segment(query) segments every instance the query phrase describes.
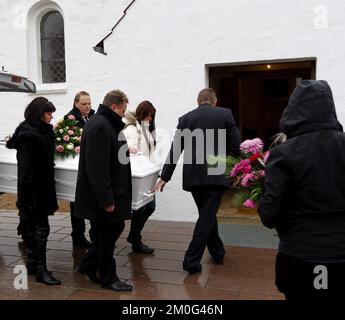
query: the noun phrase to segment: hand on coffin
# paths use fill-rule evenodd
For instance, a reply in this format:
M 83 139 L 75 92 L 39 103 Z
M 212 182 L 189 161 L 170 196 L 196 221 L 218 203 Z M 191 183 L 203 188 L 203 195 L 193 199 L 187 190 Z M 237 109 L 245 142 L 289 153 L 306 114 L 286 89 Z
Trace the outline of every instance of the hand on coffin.
M 115 209 L 115 205 L 114 204 L 110 206 L 105 208 L 105 211 L 108 213 L 112 213 Z
M 153 193 L 158 192 L 158 191 L 163 192 L 163 190 L 166 184 L 166 181 L 165 181 L 161 179 L 160 179 L 155 186 L 151 192 Z
M 138 153 L 138 149 L 134 147 L 130 147 L 129 150 L 129 151 L 131 154 L 135 154 Z

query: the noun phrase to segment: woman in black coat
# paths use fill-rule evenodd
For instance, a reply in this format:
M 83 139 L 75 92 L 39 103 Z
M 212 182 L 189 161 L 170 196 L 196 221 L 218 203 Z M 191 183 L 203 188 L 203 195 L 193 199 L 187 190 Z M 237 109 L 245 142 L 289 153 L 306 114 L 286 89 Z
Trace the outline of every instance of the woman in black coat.
M 298 299 L 337 297 L 337 290 L 345 288 L 345 135 L 337 119 L 332 93 L 328 84 L 324 81 L 302 80 L 294 91 L 280 121 L 280 127 L 288 139 L 272 149 L 266 165 L 266 174 L 263 197 L 261 198 L 258 210 L 261 220 L 265 226 L 276 229 L 280 240 L 276 264 L 276 284 L 279 290 L 285 294 L 286 298 L 291 300 Z
M 51 285 L 58 285 L 62 283 L 55 279 L 47 269 L 46 262 L 46 251 L 47 241 L 50 230 L 48 216 L 53 214 L 58 208 L 55 186 L 54 169 L 54 156 L 55 142 L 53 129 L 50 123 L 53 117 L 52 113 L 56 111 L 54 105 L 44 97 L 37 97 L 27 107 L 24 114 L 25 120 L 17 128 L 13 136 L 7 143 L 7 147 L 11 149 L 17 149 L 18 175 L 17 205 L 19 213 L 27 250 L 27 266 L 28 274 L 36 274 L 36 281 Z

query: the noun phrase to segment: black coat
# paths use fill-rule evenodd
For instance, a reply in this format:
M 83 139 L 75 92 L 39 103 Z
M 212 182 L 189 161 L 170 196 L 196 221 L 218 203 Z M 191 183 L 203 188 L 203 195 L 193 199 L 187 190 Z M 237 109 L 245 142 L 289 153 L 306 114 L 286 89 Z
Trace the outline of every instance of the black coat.
M 114 112 L 105 106 L 100 105 L 98 111 L 87 123 L 84 128 L 82 135 L 75 203 L 75 215 L 84 218 L 95 221 L 112 223 L 130 218 L 132 197 L 131 173 L 131 169 L 128 157 L 128 147 L 125 139 L 122 133 L 120 133 L 124 126 L 121 118 Z M 111 214 L 103 210 L 113 204 L 115 205 L 115 211 Z M 121 164 L 119 154 L 127 159 L 128 164 Z
M 281 119 L 281 130 L 287 135 L 288 140 L 272 149 L 266 167 L 265 191 L 260 201 L 258 211 L 263 224 L 270 228 L 276 228 L 280 239 L 279 252 L 305 259 L 311 259 L 330 260 L 345 259 L 345 134 L 341 130 L 337 119 L 331 90 L 325 81 L 310 81 L 304 80 L 298 86 L 293 93 Z
M 225 155 L 231 153 L 238 156 L 241 140 L 238 128 L 235 122 L 230 109 L 215 107 L 208 104 L 204 104 L 179 118 L 177 129 L 169 154 L 161 174 L 161 178 L 167 182 L 171 179 L 173 173 L 178 159 L 184 149 L 183 182 L 183 190 L 190 191 L 193 187 L 206 186 L 220 186 L 229 187 L 229 179 L 226 179 L 223 172 L 217 175 L 209 174 L 207 162 L 208 155 Z M 215 148 L 210 150 L 206 149 L 206 136 L 205 134 L 207 129 L 215 130 L 214 139 L 214 144 Z M 226 133 L 226 141 L 218 141 L 218 129 L 224 129 Z M 198 131 L 203 134 L 198 144 L 192 135 Z M 184 129 L 189 129 L 192 134 L 182 133 Z M 220 145 L 224 146 L 225 152 L 221 151 Z
M 85 119 L 82 116 L 80 110 L 76 107 L 74 106 L 70 112 L 65 116 L 66 119 L 69 115 L 73 115 L 78 122 L 78 126 L 81 128 L 83 128 L 86 123 Z M 88 118 L 91 118 L 94 114 L 95 112 L 92 108 L 89 113 Z
M 54 151 L 55 149 L 53 127 L 49 124 L 41 123 L 36 125 L 32 125 L 25 121 L 19 125 L 11 139 L 7 143 L 7 147 L 11 149 L 17 149 L 18 176 L 17 189 L 17 208 L 24 209 L 33 208 L 35 212 L 49 215 L 54 213 L 58 208 L 55 185 L 54 168 Z

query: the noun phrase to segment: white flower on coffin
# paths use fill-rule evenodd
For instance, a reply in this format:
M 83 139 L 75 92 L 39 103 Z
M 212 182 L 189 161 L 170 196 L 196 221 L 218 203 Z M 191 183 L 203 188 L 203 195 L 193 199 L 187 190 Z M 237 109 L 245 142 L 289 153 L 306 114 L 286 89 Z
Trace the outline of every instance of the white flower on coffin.
M 70 143 L 67 145 L 67 149 L 69 150 L 73 150 L 74 148 L 74 144 Z

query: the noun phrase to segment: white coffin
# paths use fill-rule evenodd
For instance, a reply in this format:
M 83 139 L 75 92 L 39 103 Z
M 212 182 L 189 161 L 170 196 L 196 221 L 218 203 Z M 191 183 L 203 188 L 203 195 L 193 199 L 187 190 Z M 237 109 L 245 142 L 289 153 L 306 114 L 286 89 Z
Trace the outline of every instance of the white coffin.
M 159 174 L 160 168 L 143 155 L 139 154 L 140 155 L 131 155 L 130 159 L 132 171 L 132 209 L 136 210 L 153 200 L 154 195 L 148 193 L 154 186 Z M 78 155 L 74 158 L 70 157 L 66 159 L 56 159 L 55 175 L 57 198 L 63 200 L 73 202 L 75 198 L 75 191 L 77 176 L 79 157 Z M 0 192 L 16 194 L 17 192 L 17 169 L 16 150 L 8 149 L 5 147 L 4 143 L 0 143 Z

